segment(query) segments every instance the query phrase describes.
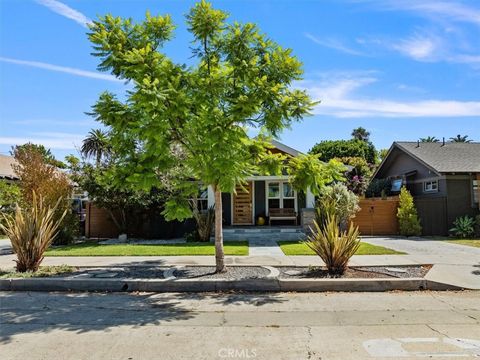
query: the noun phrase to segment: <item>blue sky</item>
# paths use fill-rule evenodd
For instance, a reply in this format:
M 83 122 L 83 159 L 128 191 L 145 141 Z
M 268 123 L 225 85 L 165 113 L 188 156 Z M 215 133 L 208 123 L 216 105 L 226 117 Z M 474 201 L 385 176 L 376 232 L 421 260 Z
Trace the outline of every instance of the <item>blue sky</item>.
M 315 109 L 314 114 L 281 135 L 281 140 L 288 145 L 305 152 L 320 140 L 349 138 L 352 129 L 361 125 L 371 131 L 371 140 L 379 148 L 386 148 L 395 140 L 414 140 L 431 135 L 439 138 L 465 134 L 480 142 L 480 1 L 404 0 L 289 0 L 231 0 L 214 2 L 215 6 L 229 12 L 232 19 L 242 22 L 254 22 L 273 39 L 285 47 L 290 47 L 304 63 L 305 79 L 298 85 L 307 89 L 314 98 L 323 101 Z M 154 13 L 171 14 L 177 26 L 175 38 L 164 50 L 178 62 L 188 62 L 190 37 L 185 27 L 184 16 L 194 1 L 166 0 L 159 1 L 107 0 L 1 0 L 0 5 L 0 153 L 6 154 L 13 144 L 31 141 L 50 147 L 60 158 L 76 151 L 87 132 L 98 125 L 85 114 L 103 90 L 123 93 L 126 85 L 107 74 L 96 72 L 97 59 L 90 55 L 91 49 L 86 36 L 87 22 L 105 13 L 141 20 L 147 9 Z

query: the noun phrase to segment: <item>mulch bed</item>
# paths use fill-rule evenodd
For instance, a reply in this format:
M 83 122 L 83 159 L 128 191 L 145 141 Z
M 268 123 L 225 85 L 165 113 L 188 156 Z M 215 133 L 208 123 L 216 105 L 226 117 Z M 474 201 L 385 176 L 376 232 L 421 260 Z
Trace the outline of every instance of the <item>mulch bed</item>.
M 432 266 L 430 265 L 423 265 L 419 266 L 373 266 L 351 267 L 341 276 L 330 276 L 325 268 L 309 268 L 287 267 L 279 267 L 280 273 L 279 278 L 288 279 L 309 278 L 307 279 L 324 278 L 406 278 L 423 278 L 428 272 Z
M 178 267 L 168 275 L 166 275 L 166 271 L 173 268 L 166 267 L 144 266 L 126 266 L 122 267 L 80 268 L 73 272 L 49 276 L 54 278 L 63 277 L 77 278 L 132 279 L 163 279 L 167 276 L 181 279 L 214 280 L 220 279 L 227 280 L 268 279 L 271 272 L 268 268 L 260 266 L 228 266 L 226 272 L 216 274 L 214 266 L 192 266 Z M 284 279 L 293 279 L 354 278 L 358 279 L 381 278 L 422 278 L 427 274 L 432 265 L 412 265 L 410 266 L 370 266 L 352 267 L 348 268 L 344 275 L 334 277 L 329 275 L 325 268 L 317 267 L 273 267 L 280 272 L 277 278 Z

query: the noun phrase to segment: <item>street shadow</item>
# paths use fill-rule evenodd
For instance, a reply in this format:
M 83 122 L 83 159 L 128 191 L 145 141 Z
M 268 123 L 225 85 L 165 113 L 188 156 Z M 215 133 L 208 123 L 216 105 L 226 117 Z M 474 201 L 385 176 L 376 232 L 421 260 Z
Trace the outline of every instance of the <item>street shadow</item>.
M 480 277 L 480 264 L 476 265 L 474 265 L 472 266 L 479 269 L 477 270 L 472 271 L 472 274 L 477 275 L 479 275 Z
M 175 321 L 184 321 L 194 318 L 198 313 L 188 309 L 182 305 L 180 299 L 171 299 L 167 302 L 152 298 L 152 294 L 63 293 L 15 292 L 5 292 L 0 295 L 0 344 L 10 343 L 15 335 L 33 333 L 40 333 L 44 334 L 56 330 L 64 330 L 76 333 L 83 333 L 93 331 L 104 331 L 108 332 L 113 328 L 124 325 L 130 326 L 134 328 L 146 325 L 160 325 Z
M 179 293 L 171 294 L 172 298 L 184 301 L 211 301 L 215 304 L 218 304 L 226 306 L 230 305 L 239 306 L 250 305 L 257 306 L 261 306 L 269 304 L 277 304 L 289 301 L 277 293 L 263 293 L 247 292 L 234 291 L 230 292 L 200 293 Z M 161 299 L 165 299 L 164 295 Z

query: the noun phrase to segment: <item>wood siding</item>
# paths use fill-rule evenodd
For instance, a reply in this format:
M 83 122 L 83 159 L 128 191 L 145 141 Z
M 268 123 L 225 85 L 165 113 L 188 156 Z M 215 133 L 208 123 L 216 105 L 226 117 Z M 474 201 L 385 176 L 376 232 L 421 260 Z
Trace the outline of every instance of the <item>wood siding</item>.
M 364 235 L 393 235 L 398 234 L 398 221 L 396 216 L 399 200 L 395 197 L 384 200 L 375 198 L 365 199 L 361 199 L 359 205 L 361 209 L 353 219 L 353 223 L 358 226 L 361 234 Z
M 243 186 L 237 185 L 236 189 L 236 193 L 233 194 L 233 225 L 253 225 L 253 197 L 252 199 L 253 190 L 252 181 Z

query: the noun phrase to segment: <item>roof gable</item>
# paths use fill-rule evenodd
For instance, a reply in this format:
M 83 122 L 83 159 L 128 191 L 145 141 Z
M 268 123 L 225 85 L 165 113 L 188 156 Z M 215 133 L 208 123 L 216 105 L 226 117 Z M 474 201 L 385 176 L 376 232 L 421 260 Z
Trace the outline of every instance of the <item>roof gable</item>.
M 462 143 L 448 142 L 444 143 L 408 142 L 395 142 L 398 147 L 439 173 L 461 173 L 480 172 L 480 143 Z

